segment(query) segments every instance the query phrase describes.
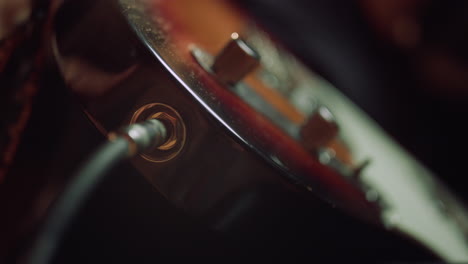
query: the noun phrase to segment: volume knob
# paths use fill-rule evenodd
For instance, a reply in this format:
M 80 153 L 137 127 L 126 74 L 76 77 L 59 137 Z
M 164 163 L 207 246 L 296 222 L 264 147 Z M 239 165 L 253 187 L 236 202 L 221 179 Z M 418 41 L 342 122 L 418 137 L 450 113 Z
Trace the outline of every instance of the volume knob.
M 258 53 L 239 37 L 239 33 L 231 33 L 231 39 L 228 43 L 215 58 L 214 62 L 211 68 L 220 81 L 227 84 L 233 85 L 245 77 L 249 73 L 259 66 L 260 57 Z
M 311 115 L 305 123 L 301 128 L 300 133 L 300 140 L 303 145 L 308 151 L 315 152 L 321 148 L 326 147 L 338 134 L 339 128 L 333 115 L 327 108 L 323 106 L 319 106 Z

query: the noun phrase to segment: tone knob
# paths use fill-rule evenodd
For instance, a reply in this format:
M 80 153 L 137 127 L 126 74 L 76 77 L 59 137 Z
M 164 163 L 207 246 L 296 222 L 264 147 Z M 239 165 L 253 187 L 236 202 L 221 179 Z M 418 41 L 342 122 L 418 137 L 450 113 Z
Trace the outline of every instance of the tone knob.
M 308 151 L 315 152 L 321 148 L 326 147 L 338 134 L 339 128 L 333 115 L 327 108 L 323 106 L 319 106 L 310 116 L 303 126 L 301 127 L 300 134 L 300 139 L 302 144 Z
M 230 41 L 228 43 L 215 58 L 214 62 L 211 68 L 220 81 L 227 84 L 233 85 L 245 77 L 249 73 L 259 66 L 260 57 L 258 53 L 239 37 L 239 33 L 232 33 Z

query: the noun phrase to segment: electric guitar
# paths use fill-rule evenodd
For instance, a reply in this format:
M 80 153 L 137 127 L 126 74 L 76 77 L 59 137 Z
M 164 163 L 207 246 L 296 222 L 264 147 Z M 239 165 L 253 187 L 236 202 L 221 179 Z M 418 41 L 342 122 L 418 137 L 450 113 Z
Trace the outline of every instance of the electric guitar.
M 172 125 L 173 137 L 167 144 L 132 160 L 134 167 L 170 202 L 190 215 L 203 218 L 218 204 L 234 193 L 259 184 L 281 185 L 307 197 L 318 197 L 326 204 L 379 229 L 401 234 L 415 241 L 444 261 L 468 261 L 468 217 L 465 207 L 430 172 L 386 134 L 374 121 L 329 83 L 308 68 L 238 8 L 222 1 L 119 0 L 115 1 L 64 1 L 56 16 L 51 43 L 53 56 L 68 87 L 79 97 L 87 116 L 104 135 L 125 125 L 156 117 L 165 119 Z

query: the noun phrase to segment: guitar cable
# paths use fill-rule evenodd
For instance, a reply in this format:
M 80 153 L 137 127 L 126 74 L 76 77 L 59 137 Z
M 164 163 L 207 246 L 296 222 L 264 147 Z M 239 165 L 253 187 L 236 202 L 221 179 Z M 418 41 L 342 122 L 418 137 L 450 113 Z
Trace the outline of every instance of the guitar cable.
M 144 122 L 130 125 L 120 131 L 110 133 L 108 142 L 102 145 L 77 172 L 53 207 L 51 208 L 49 216 L 42 229 L 40 230 L 34 245 L 29 259 L 29 263 L 34 264 L 50 264 L 56 250 L 68 226 L 72 219 L 78 212 L 89 196 L 99 184 L 110 170 L 121 161 L 134 156 L 139 153 L 153 149 L 164 144 L 170 136 L 170 132 L 165 124 L 161 121 L 157 119 L 151 119 Z

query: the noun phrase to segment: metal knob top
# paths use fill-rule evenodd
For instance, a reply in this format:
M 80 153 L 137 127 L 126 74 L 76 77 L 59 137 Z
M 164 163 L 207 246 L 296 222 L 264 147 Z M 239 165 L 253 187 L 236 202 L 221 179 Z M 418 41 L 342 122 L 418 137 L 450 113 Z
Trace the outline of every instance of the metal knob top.
M 253 71 L 259 65 L 260 55 L 240 38 L 238 33 L 231 33 L 231 39 L 228 43 L 215 58 L 214 62 L 212 66 L 212 70 L 221 82 L 233 85 L 245 77 L 248 73 Z
M 320 106 L 313 112 L 301 129 L 300 132 L 301 141 L 304 147 L 309 151 L 316 151 L 321 148 L 327 146 L 338 135 L 339 129 L 335 119 L 331 112 L 324 106 Z

